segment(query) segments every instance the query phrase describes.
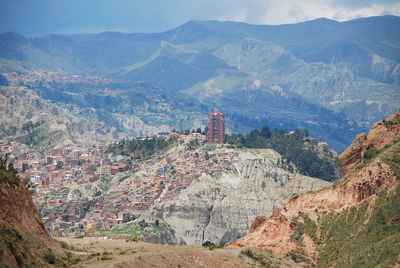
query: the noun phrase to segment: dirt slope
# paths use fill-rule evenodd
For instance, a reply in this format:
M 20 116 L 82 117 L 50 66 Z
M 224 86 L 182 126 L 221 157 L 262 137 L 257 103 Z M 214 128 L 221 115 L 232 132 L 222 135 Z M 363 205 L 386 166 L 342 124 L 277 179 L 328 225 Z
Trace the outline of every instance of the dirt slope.
M 9 171 L 2 165 L 0 168 L 0 261 L 0 267 L 42 267 L 46 265 L 45 255 L 54 250 L 58 250 L 60 247 L 56 241 L 49 236 L 37 212 L 27 188 L 13 173 Z

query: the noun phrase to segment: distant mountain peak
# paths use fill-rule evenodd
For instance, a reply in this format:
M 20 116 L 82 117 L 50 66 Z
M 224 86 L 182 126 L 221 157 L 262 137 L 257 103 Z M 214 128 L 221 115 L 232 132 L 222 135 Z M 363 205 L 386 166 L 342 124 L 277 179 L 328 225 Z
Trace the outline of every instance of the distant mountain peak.
M 391 20 L 395 20 L 400 21 L 400 16 L 390 15 L 384 15 L 380 16 L 374 16 L 358 18 L 346 21 L 343 22 L 346 23 L 359 22 L 372 21 L 376 21 Z
M 341 22 L 335 21 L 337 20 L 329 19 L 324 17 L 320 17 L 320 18 L 313 19 L 313 20 L 306 21 L 303 23 L 327 23 L 334 24 L 338 24 Z
M 24 41 L 28 39 L 24 36 L 18 33 L 16 33 L 11 31 L 7 31 L 9 32 L 0 33 L 0 40 L 13 40 Z

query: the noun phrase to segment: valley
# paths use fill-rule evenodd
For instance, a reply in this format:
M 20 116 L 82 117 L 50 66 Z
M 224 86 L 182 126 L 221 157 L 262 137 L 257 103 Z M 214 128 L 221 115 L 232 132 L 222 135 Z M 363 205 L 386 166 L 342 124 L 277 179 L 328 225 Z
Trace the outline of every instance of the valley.
M 338 157 L 345 176 L 333 184 L 297 173 L 296 166 L 271 149 L 255 149 L 223 145 L 201 144 L 202 135 L 198 133 L 186 135 L 173 133 L 170 143 L 159 145 L 163 150 L 146 159 L 137 158 L 131 165 L 132 171 L 119 169 L 125 158 L 121 155 L 114 160 L 112 151 L 123 153 L 139 140 L 109 146 L 110 159 L 102 159 L 106 151 L 100 147 L 87 147 L 87 151 L 71 150 L 67 147 L 55 148 L 45 160 L 53 160 L 52 164 L 16 160 L 22 155 L 31 156 L 26 146 L 16 143 L 5 144 L 3 140 L 1 149 L 10 152 L 11 162 L 2 160 L 1 169 L 2 213 L 0 239 L 4 242 L 2 251 L 5 256 L 4 263 L 37 266 L 45 263 L 81 267 L 115 267 L 127 265 L 149 267 L 166 262 L 173 266 L 244 267 L 248 266 L 307 267 L 311 265 L 345 267 L 349 262 L 357 266 L 371 263 L 368 256 L 374 256 L 374 264 L 398 265 L 398 197 L 400 112 L 374 124 L 369 133 L 358 135 L 352 145 Z M 67 170 L 78 171 L 80 165 L 100 161 L 100 166 L 96 168 L 97 181 L 82 181 L 81 171 L 62 178 L 63 168 L 54 158 L 68 157 L 69 153 L 82 164 L 65 161 Z M 23 180 L 31 171 L 51 168 L 47 178 L 45 174 L 38 184 Z M 34 199 L 40 213 L 48 213 L 48 217 L 39 218 L 32 201 L 23 204 L 22 198 L 28 200 Z M 19 178 L 14 176 L 18 162 L 27 169 Z M 146 243 L 142 241 L 177 244 L 173 246 Z M 58 240 L 48 235 L 47 230 L 56 236 L 66 236 Z M 60 172 L 60 180 L 51 175 Z M 90 191 L 91 187 L 98 187 L 99 192 Z M 9 213 L 10 209 L 21 213 Z M 60 170 L 51 171 L 52 166 Z
M 298 23 L 277 25 L 258 25 L 239 22 L 208 20 L 192 20 L 167 31 L 148 33 L 101 32 L 26 36 L 12 32 L 0 33 L 0 267 L 328 267 L 400 267 L 400 16 L 383 15 L 342 21 L 321 18 Z
M 1 149 L 10 155 L 10 160 L 15 167 L 22 170 L 20 178 L 31 183 L 30 192 L 47 229 L 53 236 L 70 237 L 101 236 L 133 236 L 155 243 L 201 245 L 207 242 L 221 246 L 245 234 L 254 218 L 261 214 L 270 213 L 285 200 L 298 193 L 316 190 L 331 185 L 327 181 L 302 175 L 297 170 L 296 166 L 271 149 L 236 148 L 231 145 L 221 145 L 205 144 L 205 136 L 196 132 L 186 135 L 172 133 L 165 137 L 150 137 L 132 142 L 140 144 L 155 144 L 161 150 L 145 157 L 136 151 L 130 152 L 119 148 L 130 148 L 128 141 L 108 146 L 96 145 L 82 147 L 67 145 L 51 148 L 47 154 L 33 153 L 25 146 L 19 143 L 2 141 Z M 328 157 L 331 153 L 322 151 L 322 157 Z M 191 201 L 191 209 L 186 207 Z

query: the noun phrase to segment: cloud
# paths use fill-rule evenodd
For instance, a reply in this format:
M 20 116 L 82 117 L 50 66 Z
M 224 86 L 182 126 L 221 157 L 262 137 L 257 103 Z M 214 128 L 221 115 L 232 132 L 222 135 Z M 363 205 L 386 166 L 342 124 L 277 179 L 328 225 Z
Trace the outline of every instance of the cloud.
M 317 18 L 325 17 L 331 19 L 342 21 L 363 17 L 384 15 L 389 14 L 396 15 L 400 15 L 400 2 L 397 0 L 354 0 L 350 1 L 346 0 L 271 0 L 204 0 L 200 1 L 190 0 L 184 1 L 170 1 L 175 3 L 170 7 L 182 11 L 182 14 L 178 14 L 174 17 L 175 21 L 182 21 L 183 18 L 200 19 L 209 19 L 238 21 L 256 24 L 269 24 L 274 25 L 301 22 Z
M 363 17 L 385 15 L 389 14 L 396 15 L 400 15 L 400 2 L 397 0 L 377 1 L 369 0 L 358 0 L 354 1 L 340 0 L 308 0 L 304 1 L 292 0 L 284 0 L 280 1 L 274 0 L 259 0 L 247 1 L 237 0 L 231 2 L 229 9 L 232 14 L 221 17 L 225 20 L 236 20 L 258 24 L 269 24 L 274 25 L 301 22 L 322 17 L 342 21 Z
M 340 6 L 344 8 L 361 8 L 370 7 L 378 5 L 385 5 L 389 6 L 398 3 L 398 0 L 350 0 L 352 1 L 346 0 L 334 0 L 333 3 L 336 6 Z
M 14 31 L 30 35 L 39 35 L 47 33 L 57 33 L 92 32 L 119 30 L 130 32 L 161 32 L 178 26 L 189 20 L 223 20 L 238 21 L 256 24 L 281 24 L 301 22 L 321 17 L 342 21 L 362 17 L 389 14 L 400 15 L 400 0 L 277 0 L 145 0 L 28 0 L 0 0 L 0 32 L 9 31 Z

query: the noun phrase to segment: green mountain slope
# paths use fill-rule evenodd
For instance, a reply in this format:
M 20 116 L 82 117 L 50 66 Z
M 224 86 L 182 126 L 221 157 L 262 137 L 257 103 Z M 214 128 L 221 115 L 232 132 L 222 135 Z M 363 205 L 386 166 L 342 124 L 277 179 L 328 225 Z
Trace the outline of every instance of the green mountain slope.
M 264 123 L 283 128 L 302 127 L 311 124 L 311 134 L 323 140 L 335 143 L 336 149 L 342 149 L 349 144 L 354 133 L 364 130 L 373 122 L 392 113 L 399 107 L 400 99 L 399 73 L 400 51 L 400 18 L 395 16 L 381 16 L 342 22 L 325 19 L 318 19 L 302 23 L 272 26 L 230 22 L 208 21 L 190 21 L 174 29 L 161 33 L 142 34 L 107 32 L 96 34 L 50 35 L 34 38 L 27 38 L 14 33 L 0 34 L 0 71 L 18 71 L 42 69 L 72 74 L 103 76 L 126 80 L 146 82 L 158 85 L 158 94 L 174 96 L 177 103 L 193 103 L 178 109 L 184 113 L 201 110 L 203 117 L 216 106 L 233 119 L 245 118 L 237 122 L 232 122 L 234 130 L 245 131 L 250 128 L 259 127 Z M 131 101 L 119 99 L 113 102 L 115 108 L 135 104 L 134 98 L 140 97 L 140 90 L 127 96 Z M 88 97 L 93 108 L 104 106 L 103 102 L 95 103 L 96 98 Z M 166 121 L 174 121 L 177 114 L 168 114 Z M 137 108 L 133 106 L 129 116 L 135 116 Z M 110 117 L 109 110 L 105 109 L 104 117 Z M 131 133 L 129 124 L 122 128 Z M 155 112 L 156 117 L 165 115 Z M 344 134 L 336 136 L 337 130 Z M 76 94 L 86 94 L 81 90 Z M 316 115 L 315 111 L 325 112 Z M 120 116 L 117 121 L 124 121 Z M 188 128 L 194 127 L 187 123 Z M 194 109 L 193 104 L 199 108 Z
M 229 66 L 221 59 L 211 54 L 188 50 L 185 50 L 177 46 L 175 46 L 166 42 L 162 42 L 160 49 L 144 61 L 142 61 L 126 67 L 116 73 L 115 77 L 131 80 L 137 80 L 146 81 L 158 84 L 165 88 L 175 91 L 185 89 L 197 83 L 216 75 L 218 68 L 229 68 Z

